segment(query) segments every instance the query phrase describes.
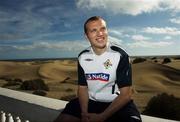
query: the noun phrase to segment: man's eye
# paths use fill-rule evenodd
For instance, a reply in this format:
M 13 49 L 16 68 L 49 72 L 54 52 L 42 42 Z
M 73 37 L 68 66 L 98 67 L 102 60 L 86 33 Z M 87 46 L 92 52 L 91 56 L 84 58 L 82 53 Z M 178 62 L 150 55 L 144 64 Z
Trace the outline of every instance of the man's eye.
M 94 30 L 91 30 L 91 32 L 96 32 L 96 29 L 92 29 Z
M 101 28 L 102 31 L 105 31 L 106 29 L 106 27 Z

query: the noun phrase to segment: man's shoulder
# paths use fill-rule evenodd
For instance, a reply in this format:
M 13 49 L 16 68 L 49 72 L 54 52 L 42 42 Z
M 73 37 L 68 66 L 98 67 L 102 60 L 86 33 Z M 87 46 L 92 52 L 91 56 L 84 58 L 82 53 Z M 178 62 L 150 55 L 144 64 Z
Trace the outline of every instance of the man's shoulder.
M 110 45 L 110 49 L 116 52 L 120 53 L 120 55 L 123 55 L 128 56 L 128 55 L 124 49 L 122 48 L 121 47 L 121 46 L 115 43 L 111 43 Z
M 82 55 L 90 52 L 90 47 L 89 47 L 85 49 L 80 52 L 78 56 L 79 57 Z

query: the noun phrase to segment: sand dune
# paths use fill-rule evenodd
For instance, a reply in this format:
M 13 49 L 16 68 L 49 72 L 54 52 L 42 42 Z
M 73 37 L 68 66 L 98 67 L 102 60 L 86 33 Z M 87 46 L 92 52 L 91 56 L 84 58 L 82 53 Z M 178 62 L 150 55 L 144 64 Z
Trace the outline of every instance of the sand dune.
M 47 92 L 47 97 L 50 97 L 59 99 L 64 96 L 71 95 L 76 95 L 77 85 L 71 83 L 77 80 L 77 61 L 73 60 L 52 60 L 50 61 L 44 61 L 24 62 L 2 61 L 0 61 L 0 84 L 2 87 L 5 82 L 6 84 L 6 78 L 12 79 L 19 78 L 23 80 L 35 79 L 39 78 L 43 79 L 49 86 L 51 90 Z M 151 97 L 159 93 L 165 92 L 169 94 L 173 94 L 175 96 L 180 98 L 180 60 L 174 60 L 170 63 L 166 64 L 156 63 L 150 60 L 140 63 L 132 64 L 133 80 L 133 87 L 134 91 L 133 97 L 140 110 L 144 108 Z M 66 83 L 63 82 L 66 81 Z
M 172 94 L 176 97 L 180 98 L 180 70 L 170 66 L 171 65 L 163 65 L 158 63 L 154 63 L 150 61 L 146 61 L 146 62 L 134 64 L 132 65 L 133 77 L 134 84 L 133 86 L 135 93 L 134 91 L 133 97 L 140 111 L 142 111 L 147 104 L 150 99 L 154 96 L 161 93 L 165 92 L 168 94 Z
M 52 63 L 48 63 L 41 66 L 38 72 L 39 72 L 39 75 L 50 80 L 55 80 L 60 82 L 68 78 L 69 80 L 73 80 L 73 81 L 77 80 L 77 72 L 76 63 L 73 63 L 67 60 L 68 61 L 57 61 Z
M 171 62 L 164 65 L 166 65 L 172 67 L 176 69 L 179 69 L 180 71 L 180 61 L 178 60 L 174 60 Z
M 35 79 L 40 78 L 38 72 L 37 72 L 39 68 L 39 66 L 37 65 L 29 65 L 29 63 L 21 62 L 9 62 L 1 61 L 0 64 L 0 77 L 8 78 L 13 79 L 18 78 L 24 80 Z
M 154 63 L 146 61 L 146 62 L 134 64 L 132 65 L 133 73 L 133 79 L 135 83 L 135 85 L 140 87 L 140 86 L 144 88 L 144 89 L 151 90 L 158 90 L 162 91 L 166 90 L 168 84 L 169 85 L 180 85 L 180 70 L 164 65 Z
M 0 64 L 0 77 L 13 79 L 18 78 L 24 80 L 34 79 L 41 78 L 51 80 L 62 81 L 68 77 L 72 80 L 77 80 L 76 75 L 77 77 L 76 66 L 76 62 L 71 61 L 67 60 L 68 61 L 53 61 L 45 63 L 35 63 L 19 62 L 1 61 Z

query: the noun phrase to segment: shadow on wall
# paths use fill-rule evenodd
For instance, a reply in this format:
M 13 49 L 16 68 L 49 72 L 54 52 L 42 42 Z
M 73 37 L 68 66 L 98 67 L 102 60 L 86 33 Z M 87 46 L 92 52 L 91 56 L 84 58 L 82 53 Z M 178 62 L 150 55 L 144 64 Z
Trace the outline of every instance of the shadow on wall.
M 31 122 L 51 122 L 58 116 L 62 109 L 60 110 L 56 110 L 37 105 L 22 101 L 7 97 L 3 96 L 0 96 L 0 110 L 2 110 L 6 113 L 13 113 L 14 118 L 15 117 L 19 116 L 21 119 L 21 121 L 29 120 Z

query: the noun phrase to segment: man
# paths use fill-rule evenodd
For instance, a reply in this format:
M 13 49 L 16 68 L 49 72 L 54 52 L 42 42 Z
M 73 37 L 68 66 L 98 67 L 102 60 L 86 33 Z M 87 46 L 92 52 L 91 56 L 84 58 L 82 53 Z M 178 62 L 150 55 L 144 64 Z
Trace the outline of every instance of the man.
M 131 74 L 131 67 L 129 62 L 129 58 L 125 51 L 118 47 L 119 46 L 114 45 L 108 41 L 108 33 L 105 20 L 97 16 L 95 16 L 90 18 L 85 22 L 84 27 L 85 35 L 87 39 L 90 42 L 91 46 L 85 50 L 80 53 L 78 59 L 78 98 L 70 101 L 66 106 L 64 110 L 56 120 L 56 122 L 104 122 L 102 121 L 114 122 L 118 121 L 123 122 L 141 122 L 140 115 L 136 107 L 131 99 L 131 87 L 132 83 Z

